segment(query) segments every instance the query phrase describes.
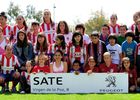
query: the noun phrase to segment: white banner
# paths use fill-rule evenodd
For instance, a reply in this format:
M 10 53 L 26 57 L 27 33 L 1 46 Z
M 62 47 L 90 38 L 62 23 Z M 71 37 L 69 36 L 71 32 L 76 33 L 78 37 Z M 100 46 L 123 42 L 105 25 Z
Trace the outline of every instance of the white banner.
M 73 74 L 75 73 L 63 73 L 65 74 L 51 73 L 47 74 L 41 73 L 37 73 L 39 74 L 31 74 L 31 93 L 128 93 L 128 74 L 126 73 L 93 73 L 89 75 L 86 73 L 81 73 L 78 75 Z

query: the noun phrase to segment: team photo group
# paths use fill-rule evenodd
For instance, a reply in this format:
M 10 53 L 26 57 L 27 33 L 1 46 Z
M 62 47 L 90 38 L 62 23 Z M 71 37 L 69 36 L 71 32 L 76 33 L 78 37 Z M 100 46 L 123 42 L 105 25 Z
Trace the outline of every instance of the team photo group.
M 109 24 L 105 23 L 102 26 L 100 32 L 94 30 L 91 34 L 86 34 L 86 30 L 84 24 L 80 23 L 76 25 L 73 32 L 71 33 L 67 22 L 62 20 L 57 23 L 57 24 L 52 20 L 51 16 L 51 12 L 47 9 L 45 9 L 42 18 L 43 22 L 41 23 L 33 21 L 29 27 L 23 15 L 18 15 L 15 21 L 15 25 L 11 26 L 7 24 L 8 18 L 5 12 L 0 12 L 0 79 L 1 93 L 31 93 L 31 83 L 30 76 L 31 74 L 44 73 L 46 74 L 51 73 L 57 73 L 55 74 L 64 73 L 73 73 L 78 76 L 81 73 L 85 73 L 89 75 L 96 73 L 128 73 L 128 91 L 132 93 L 133 92 L 140 92 L 140 42 L 140 12 L 134 12 L 133 19 L 134 23 L 130 26 L 124 25 L 119 25 L 117 22 L 117 14 L 112 14 L 109 20 Z M 17 84 L 18 86 L 19 89 L 17 89 Z

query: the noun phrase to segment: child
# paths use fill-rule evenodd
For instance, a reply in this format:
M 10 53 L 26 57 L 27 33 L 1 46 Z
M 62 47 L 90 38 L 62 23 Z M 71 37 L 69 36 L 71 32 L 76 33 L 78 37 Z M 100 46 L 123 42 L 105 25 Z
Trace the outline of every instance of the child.
M 81 64 L 79 60 L 75 60 L 73 63 L 72 67 L 70 71 L 70 73 L 73 73 L 78 74 L 83 72 L 83 70 L 81 68 Z
M 41 33 L 38 33 L 36 45 L 34 46 L 35 48 L 34 49 L 35 55 L 38 55 L 42 53 L 46 55 L 48 54 L 48 44 L 45 34 L 43 32 L 39 32 Z
M 54 54 L 54 63 L 53 61 L 50 65 L 50 72 L 53 73 L 67 73 L 68 68 L 67 67 L 67 62 L 64 62 L 62 61 L 63 53 L 61 50 L 56 50 L 56 52 Z
M 117 36 L 118 44 L 121 45 L 122 45 L 122 44 L 125 40 L 125 35 L 127 30 L 127 26 L 125 25 L 120 25 L 119 33 L 120 33 L 118 37 Z
M 87 45 L 83 44 L 83 37 L 81 33 L 77 31 L 73 33 L 72 42 L 69 47 L 69 57 L 71 65 L 73 65 L 71 64 L 75 61 L 73 60 L 79 60 L 84 68 L 84 64 L 86 64 L 87 55 L 86 52 L 86 46 Z
M 27 72 L 23 71 L 24 72 L 21 72 L 20 82 L 21 86 L 21 90 L 20 93 L 30 93 L 30 74 L 32 71 L 33 67 L 32 66 L 32 62 L 31 61 L 27 61 L 25 67 L 26 65 L 26 68 Z
M 99 69 L 101 73 L 113 73 L 118 72 L 118 70 L 117 65 L 112 63 L 111 56 L 112 55 L 108 52 L 105 52 L 103 55 L 104 63 L 99 65 Z
M 87 66 L 85 66 L 84 71 L 85 72 L 89 74 L 93 73 L 93 72 L 97 73 L 95 72 L 99 72 L 99 68 L 97 66 L 97 62 L 95 58 L 91 56 L 92 57 L 89 57 Z
M 32 42 L 33 46 L 34 46 L 37 41 L 38 32 L 39 33 L 43 31 L 41 28 L 39 23 L 37 22 L 32 22 L 31 26 L 32 28 L 34 30 L 29 33 L 28 32 L 28 36 L 27 34 L 29 40 Z
M 5 12 L 1 12 L 0 15 L 0 25 L 3 29 L 3 35 L 6 39 L 7 38 L 11 37 L 12 30 L 11 26 L 7 25 L 7 17 Z
M 18 61 L 16 56 L 13 54 L 12 53 L 12 46 L 11 44 L 7 44 L 5 47 L 5 54 L 4 52 L 1 56 L 0 54 L 1 69 L 0 80 L 2 80 L 0 83 L 2 87 L 2 91 L 4 94 L 5 90 L 7 92 L 9 92 L 9 88 L 8 84 L 10 80 L 11 81 L 13 82 L 12 90 L 10 90 L 14 93 L 17 92 L 16 87 L 17 83 L 18 84 L 20 77 L 20 73 L 16 71 L 20 65 Z M 6 87 L 5 85 L 6 82 Z
M 92 56 L 97 59 L 97 65 L 101 64 L 102 62 L 103 64 L 103 56 L 104 52 L 106 52 L 107 51 L 105 43 L 103 41 L 99 40 L 99 33 L 95 31 L 96 32 L 93 32 L 90 36 L 92 42 L 88 44 L 90 45 L 87 46 L 87 55 L 88 57 Z
M 35 59 L 36 63 L 36 67 L 35 65 L 32 71 L 32 73 L 37 73 L 41 72 L 46 73 L 50 73 L 50 68 L 47 64 L 46 66 L 46 60 L 47 62 L 48 58 L 46 55 L 42 54 L 41 54 L 37 56 L 36 57 Z
M 109 44 L 105 47 L 107 47 L 108 52 L 110 52 L 112 59 L 112 63 L 117 65 L 117 66 L 121 64 L 122 54 L 122 50 L 120 45 L 118 44 L 117 43 L 117 38 L 115 34 L 110 34 L 108 38 Z
M 63 34 L 57 34 L 56 39 L 54 44 L 50 45 L 49 52 L 49 53 L 51 57 L 51 62 L 53 60 L 54 52 L 55 54 L 56 50 L 61 50 L 62 51 L 64 55 L 63 59 L 65 62 L 68 58 L 67 51 L 68 53 L 67 48 L 67 47 L 64 36 Z
M 105 25 L 102 25 L 101 31 L 100 40 L 104 41 L 107 46 L 108 44 L 108 39 L 107 41 L 109 34 L 109 26 L 107 24 L 103 24 Z
M 87 45 L 91 42 L 89 37 L 85 32 L 85 28 L 84 24 L 77 24 L 75 28 L 76 31 L 78 31 L 82 34 L 83 38 L 83 43 Z
M 124 57 L 122 60 L 122 68 L 120 72 L 127 72 L 128 74 L 128 76 L 129 80 L 128 78 L 129 82 L 129 91 L 131 92 L 135 92 L 137 87 L 137 76 L 136 69 L 131 65 L 130 60 L 128 57 Z
M 123 57 L 129 57 L 130 58 L 130 62 L 134 65 L 136 63 L 135 52 L 137 44 L 135 40 L 134 42 L 134 33 L 131 31 L 127 31 L 125 36 L 126 40 L 122 43 L 122 49 Z

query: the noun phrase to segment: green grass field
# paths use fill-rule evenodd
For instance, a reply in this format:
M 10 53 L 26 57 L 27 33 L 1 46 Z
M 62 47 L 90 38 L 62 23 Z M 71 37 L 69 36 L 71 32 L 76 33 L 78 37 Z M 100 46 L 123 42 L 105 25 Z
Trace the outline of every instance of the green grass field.
M 140 100 L 140 94 L 0 94 L 0 100 Z

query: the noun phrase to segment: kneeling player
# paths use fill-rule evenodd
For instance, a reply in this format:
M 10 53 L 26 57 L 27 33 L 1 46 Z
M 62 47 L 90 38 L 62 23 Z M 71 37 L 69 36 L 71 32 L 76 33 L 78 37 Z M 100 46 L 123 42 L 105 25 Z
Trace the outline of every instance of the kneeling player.
M 1 55 L 0 56 L 1 67 L 0 80 L 0 84 L 2 87 L 2 93 L 6 92 L 4 91 L 9 91 L 9 84 L 8 86 L 9 81 L 12 81 L 13 82 L 12 91 L 12 92 L 16 93 L 14 92 L 18 92 L 16 90 L 16 85 L 18 84 L 20 76 L 20 73 L 16 71 L 17 67 L 18 69 L 19 63 L 16 56 L 13 54 L 12 53 L 12 45 L 9 44 L 5 46 L 5 53 L 4 53 Z

